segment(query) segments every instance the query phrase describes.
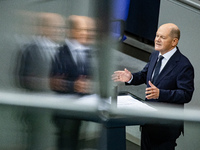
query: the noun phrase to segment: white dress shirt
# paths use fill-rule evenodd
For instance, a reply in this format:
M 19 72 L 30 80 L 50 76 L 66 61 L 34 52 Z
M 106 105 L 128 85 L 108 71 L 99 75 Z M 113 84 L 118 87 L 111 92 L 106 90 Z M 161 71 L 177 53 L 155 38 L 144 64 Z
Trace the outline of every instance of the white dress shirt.
M 160 70 L 159 74 L 161 72 L 169 60 L 176 51 L 177 49 L 175 46 L 175 48 L 161 56 L 165 57 L 162 59 L 162 61 Z M 133 79 L 133 75 L 131 78 L 127 83 L 130 83 Z M 162 54 L 160 53 L 159 53 L 158 57 Z M 154 74 L 154 73 L 153 71 L 152 78 Z
M 169 60 L 176 51 L 177 49 L 175 46 L 175 48 L 161 56 L 165 57 L 162 59 L 162 61 L 160 70 L 159 74 L 160 73 Z M 158 57 L 161 55 L 160 52 Z
M 77 55 L 79 55 L 84 62 L 85 60 L 85 56 L 86 58 L 84 51 L 89 49 L 90 48 L 81 44 L 77 41 L 72 39 L 66 39 L 65 41 L 69 48 L 73 58 L 76 63 L 77 63 Z

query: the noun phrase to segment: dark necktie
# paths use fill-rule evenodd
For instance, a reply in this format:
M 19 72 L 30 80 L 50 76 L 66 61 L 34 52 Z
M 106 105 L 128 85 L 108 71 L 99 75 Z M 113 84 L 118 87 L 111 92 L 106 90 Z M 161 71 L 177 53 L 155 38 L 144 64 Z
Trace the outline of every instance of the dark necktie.
M 84 72 L 87 76 L 89 72 L 89 71 L 91 68 L 90 69 L 91 61 L 91 57 L 90 52 L 92 52 L 88 49 L 87 49 L 83 51 L 84 53 L 84 63 L 83 61 L 84 67 Z
M 74 51 L 76 52 L 76 55 L 77 67 L 80 73 L 84 72 L 83 71 L 83 59 L 81 55 L 81 52 L 78 50 Z
M 161 54 L 158 59 L 157 63 L 155 67 L 154 75 L 152 79 L 152 83 L 156 83 L 154 82 L 156 81 L 160 71 L 161 63 L 162 65 L 162 59 L 164 58 Z
M 86 74 L 87 73 L 87 69 L 89 68 L 87 68 L 89 61 L 88 62 L 89 57 L 88 59 L 89 55 L 89 51 L 87 50 L 83 50 L 81 51 L 75 51 L 77 52 L 76 56 L 77 60 L 77 65 L 81 74 Z

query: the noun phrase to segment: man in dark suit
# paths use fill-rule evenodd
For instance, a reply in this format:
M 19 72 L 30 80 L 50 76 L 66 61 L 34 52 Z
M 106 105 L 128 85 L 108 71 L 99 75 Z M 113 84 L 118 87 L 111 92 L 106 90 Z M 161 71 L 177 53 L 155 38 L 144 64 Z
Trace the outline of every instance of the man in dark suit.
M 159 27 L 156 34 L 155 41 L 155 51 L 151 55 L 149 61 L 142 71 L 136 73 L 132 73 L 126 69 L 123 71 L 115 71 L 112 77 L 114 81 L 124 82 L 128 85 L 137 85 L 145 83 L 147 86 L 145 94 L 146 94 L 146 101 L 168 103 L 183 106 L 184 103 L 188 103 L 192 98 L 193 93 L 194 89 L 194 70 L 192 65 L 188 59 L 180 52 L 177 46 L 180 36 L 180 30 L 176 25 L 171 23 L 167 23 Z M 183 124 L 179 123 L 173 124 L 169 123 L 165 124 L 160 122 L 153 124 L 149 123 L 142 125 L 141 142 L 141 150 L 174 150 L 176 145 L 176 140 L 180 135 L 183 130 Z M 156 67 L 159 65 L 156 65 L 160 63 L 160 67 Z M 159 61 L 158 59 L 163 56 Z
M 40 12 L 42 13 L 38 13 L 34 14 L 35 19 L 34 30 L 35 32 L 33 36 L 32 34 L 32 40 L 24 45 L 22 50 L 20 50 L 19 62 L 20 62 L 18 67 L 19 79 L 20 86 L 24 88 L 35 92 L 36 91 L 48 91 L 50 90 L 49 85 L 49 76 L 51 65 L 51 63 L 54 58 L 55 54 L 58 49 L 59 45 L 64 42 L 64 36 L 63 32 L 64 32 L 63 28 L 65 27 L 65 21 L 63 17 L 59 14 L 54 13 L 50 13 Z
M 79 16 L 73 15 L 68 18 L 67 25 L 68 23 L 66 44 L 62 47 L 58 51 L 52 65 L 50 82 L 50 86 L 52 90 L 58 93 L 67 94 L 76 94 L 80 96 L 92 93 L 94 88 L 92 85 L 93 81 L 92 79 L 91 60 L 91 46 L 93 45 L 94 39 L 95 24 L 93 19 L 85 16 Z M 54 119 L 56 126 L 58 130 L 58 150 L 76 150 L 78 147 L 79 132 L 81 124 L 81 120 L 70 119 L 64 114 L 55 114 Z
M 93 19 L 85 16 L 79 16 L 73 15 L 68 18 L 67 25 L 68 23 L 67 35 L 66 44 L 62 47 L 60 49 L 55 58 L 55 60 L 52 66 L 51 74 L 51 78 L 50 85 L 52 90 L 57 92 L 66 93 L 71 93 L 88 94 L 92 92 L 91 79 L 91 56 L 92 50 L 91 52 L 91 47 L 94 43 L 94 34 L 90 34 L 94 32 L 95 28 L 95 24 Z
M 17 83 L 19 83 L 20 87 L 34 93 L 37 92 L 50 92 L 49 83 L 49 76 L 51 65 L 51 63 L 55 56 L 56 51 L 57 51 L 59 46 L 64 40 L 63 29 L 65 26 L 65 19 L 60 14 L 47 12 L 33 13 L 27 13 L 30 20 L 30 14 L 31 14 L 31 18 L 34 23 L 32 29 L 33 27 L 34 31 L 29 42 L 24 44 L 21 48 L 19 54 L 19 63 L 16 69 L 20 79 L 17 79 Z M 41 115 L 41 111 L 34 111 L 31 109 L 26 109 L 26 113 L 19 114 L 22 116 L 22 123 L 27 130 L 27 137 L 28 145 L 27 149 L 31 150 L 42 149 L 46 149 L 46 147 L 49 139 L 45 133 L 48 132 L 45 125 L 49 118 L 45 115 Z

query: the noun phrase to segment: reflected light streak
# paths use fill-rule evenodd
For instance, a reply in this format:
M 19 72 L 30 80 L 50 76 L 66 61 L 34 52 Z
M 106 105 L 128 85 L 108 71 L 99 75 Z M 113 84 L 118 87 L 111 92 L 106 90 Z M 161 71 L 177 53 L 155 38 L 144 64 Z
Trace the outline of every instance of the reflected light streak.
M 152 119 L 159 119 L 179 121 L 181 120 L 185 121 L 189 121 L 200 122 L 200 115 L 199 117 L 200 112 L 199 108 L 181 108 L 174 105 L 170 105 L 166 104 L 167 105 L 161 104 L 154 104 L 150 106 L 155 109 L 156 109 L 156 111 L 148 109 L 134 109 L 130 107 L 124 108 L 112 108 L 110 111 L 110 115 L 117 115 L 125 117 L 133 117 L 131 118 L 137 117 L 138 120 L 143 119 L 151 120 Z
M 98 95 L 94 94 L 85 96 L 81 96 L 71 94 L 65 95 L 58 95 L 54 93 L 48 93 L 50 94 L 44 93 L 33 93 L 14 91 L 0 91 L 0 105 L 9 105 L 31 107 L 48 109 L 68 111 L 78 112 L 85 113 L 88 115 L 98 115 L 97 111 L 104 112 L 98 114 L 106 114 L 104 120 L 109 120 L 114 116 L 119 118 L 123 118 L 132 119 L 137 118 L 137 121 L 144 120 L 148 121 L 152 119 L 159 119 L 179 121 L 181 120 L 185 121 L 189 121 L 200 122 L 200 110 L 197 108 L 181 108 L 174 105 L 152 104 L 154 105 L 145 103 L 145 106 L 142 110 L 141 108 L 137 109 L 137 106 L 118 107 L 110 105 L 106 105 L 106 109 L 98 109 L 99 101 L 101 100 Z M 147 108 L 152 106 L 152 110 Z M 146 108 L 146 104 L 149 106 Z M 111 102 L 107 103 L 108 104 Z M 103 116 L 98 116 L 101 117 Z

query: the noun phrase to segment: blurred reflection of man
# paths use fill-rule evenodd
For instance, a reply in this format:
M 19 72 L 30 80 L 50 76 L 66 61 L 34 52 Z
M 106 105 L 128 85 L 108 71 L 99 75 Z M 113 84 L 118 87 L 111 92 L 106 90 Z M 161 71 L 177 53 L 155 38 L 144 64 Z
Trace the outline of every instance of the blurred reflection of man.
M 93 19 L 85 16 L 81 16 L 71 15 L 67 20 L 67 32 L 66 30 L 67 35 L 66 44 L 60 48 L 58 53 L 56 55 L 55 60 L 52 65 L 50 84 L 51 89 L 59 93 L 68 93 L 82 95 L 89 94 L 93 93 L 92 79 L 91 60 L 92 50 L 91 48 L 94 43 L 95 35 L 95 23 Z M 59 149 L 64 149 L 75 150 L 78 144 L 78 140 L 81 121 L 77 120 L 73 120 L 67 119 L 67 116 L 59 114 L 55 114 L 55 122 L 58 128 L 59 132 L 59 138 L 58 143 Z
M 131 72 L 126 69 L 123 71 L 118 71 L 114 72 L 113 77 L 114 81 L 126 82 L 127 85 L 138 85 L 143 83 L 147 84 L 146 93 L 146 101 L 151 101 L 151 102 L 176 104 L 182 107 L 184 103 L 188 103 L 192 98 L 193 93 L 194 89 L 194 70 L 192 65 L 188 59 L 180 52 L 177 46 L 180 36 L 180 30 L 176 25 L 171 23 L 166 24 L 162 25 L 158 28 L 155 39 L 155 49 L 156 51 L 151 54 L 149 61 L 142 71 L 135 73 L 131 74 Z M 148 123 L 142 126 L 141 145 L 141 150 L 174 150 L 176 145 L 176 141 L 179 136 L 183 130 L 183 126 L 182 122 L 177 122 L 173 123 L 169 122 L 165 123 L 160 122 L 156 123 Z
M 49 82 L 48 80 L 52 61 L 58 48 L 60 43 L 64 41 L 64 33 L 65 21 L 63 17 L 61 15 L 53 13 L 36 13 L 35 16 L 35 21 L 36 23 L 34 27 L 35 35 L 32 36 L 33 40 L 29 43 L 25 45 L 23 50 L 22 51 L 22 56 L 21 56 L 19 73 L 20 79 L 20 85 L 24 88 L 31 90 L 38 91 L 45 91 L 50 90 L 49 86 Z
M 89 47 L 93 44 L 94 40 L 94 29 L 95 27 L 94 22 L 91 18 L 84 16 L 77 16 L 73 15 L 68 18 L 68 22 L 67 36 L 66 43 L 60 50 L 56 56 L 55 62 L 53 63 L 51 75 L 51 89 L 58 92 L 69 93 L 71 93 L 88 94 L 92 92 L 91 81 L 91 47 Z
M 31 41 L 22 47 L 20 61 L 19 71 L 20 85 L 24 88 L 29 90 L 33 92 L 44 92 L 50 91 L 49 84 L 49 76 L 52 60 L 54 59 L 56 51 L 58 50 L 60 43 L 64 42 L 64 38 L 65 38 L 64 34 L 65 20 L 61 15 L 53 13 L 46 13 L 40 12 L 42 13 L 35 13 L 30 15 L 36 20 L 34 20 L 31 28 L 34 35 L 31 36 Z M 47 149 L 49 137 L 46 135 L 49 131 L 46 127 L 49 117 L 44 114 L 40 114 L 41 112 L 37 110 L 35 111 L 31 109 L 27 109 L 26 112 L 22 114 L 23 121 L 22 125 L 24 125 L 27 130 L 27 149 L 31 150 L 42 149 Z

